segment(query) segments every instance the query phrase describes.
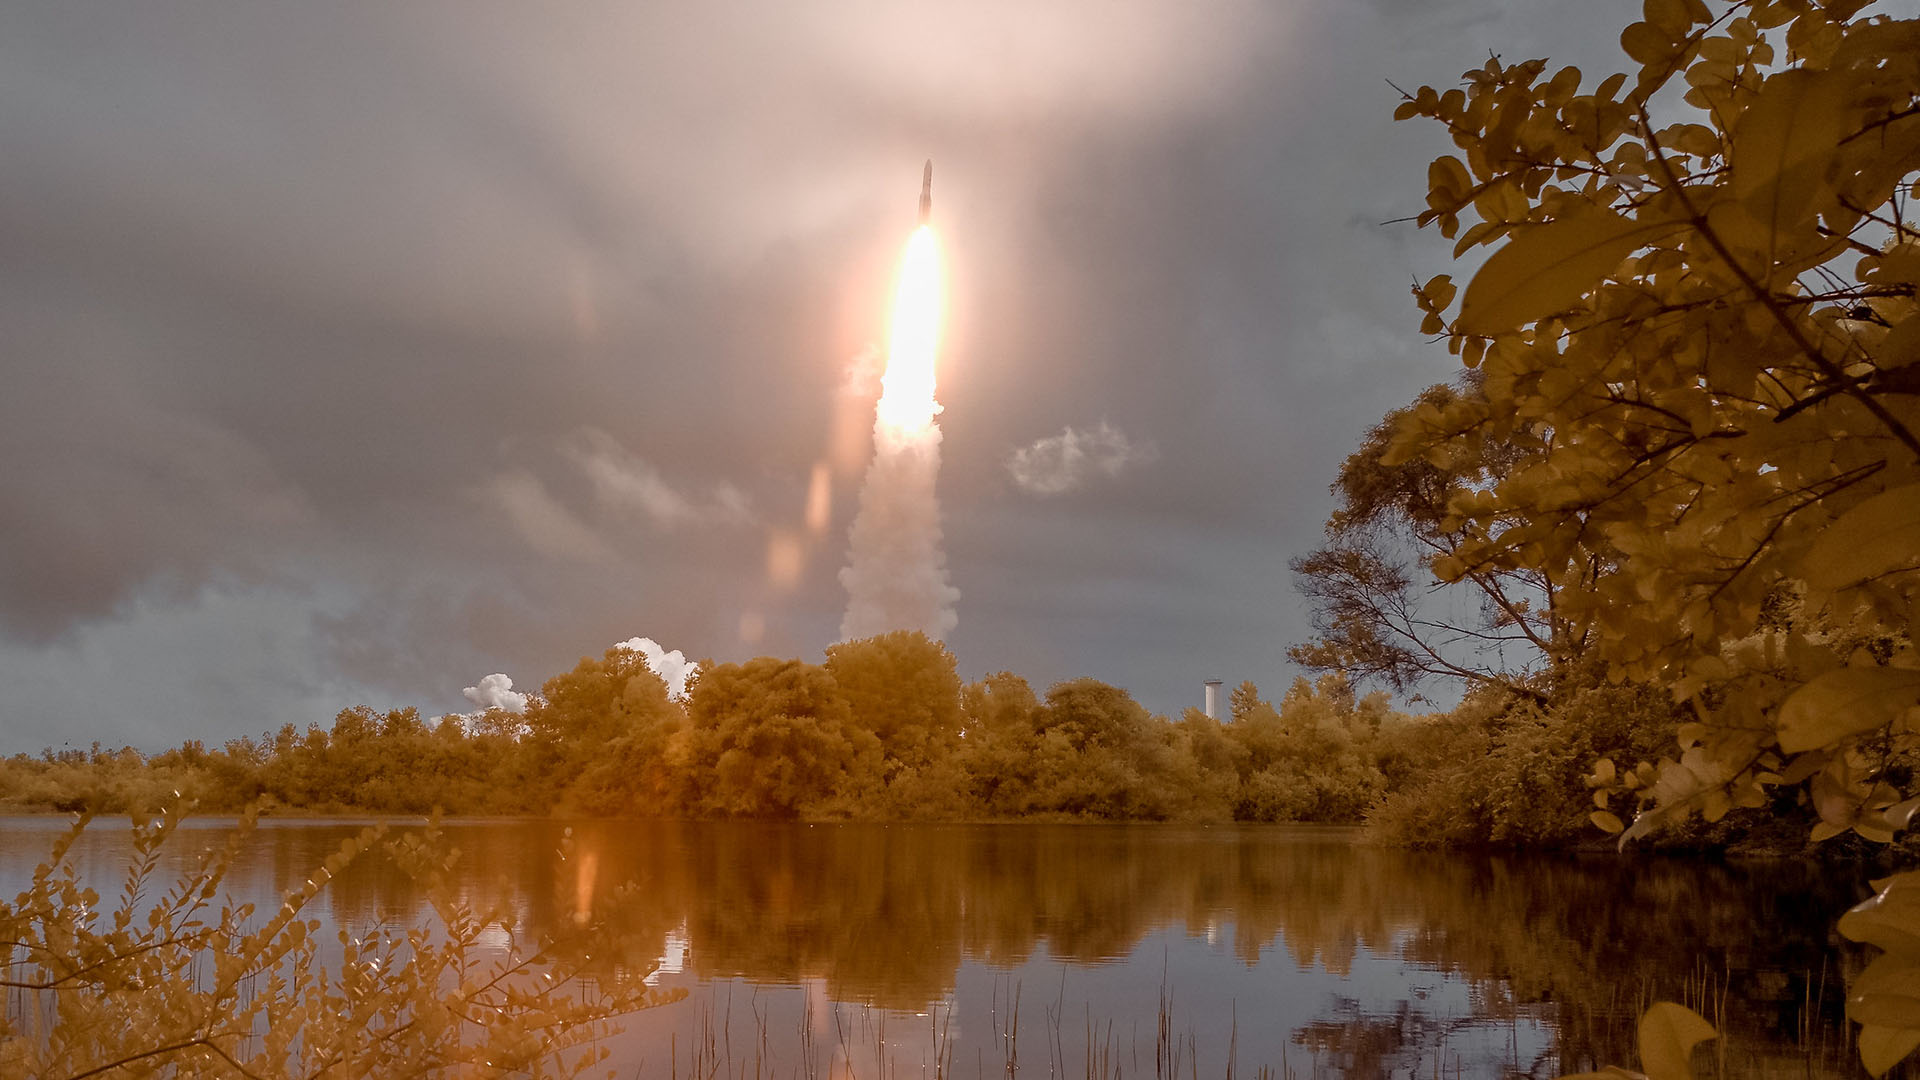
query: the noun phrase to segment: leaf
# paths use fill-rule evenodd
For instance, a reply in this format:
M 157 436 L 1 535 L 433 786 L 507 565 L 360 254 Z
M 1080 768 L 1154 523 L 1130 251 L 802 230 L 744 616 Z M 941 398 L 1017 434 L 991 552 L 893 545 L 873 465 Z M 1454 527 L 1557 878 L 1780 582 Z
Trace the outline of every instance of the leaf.
M 1848 510 L 1819 536 L 1800 563 L 1801 577 L 1816 589 L 1830 590 L 1852 585 L 1895 570 L 1920 566 L 1920 483 L 1881 492 Z
M 1736 199 L 1755 224 L 1758 236 L 1725 238 L 1764 256 L 1770 268 L 1782 251 L 1806 246 L 1795 233 L 1808 233 L 1814 240 L 1814 218 L 1820 207 L 1817 195 L 1827 183 L 1827 172 L 1842 133 L 1844 82 L 1830 73 L 1795 69 L 1771 75 L 1734 127 L 1729 185 Z
M 1881 1076 L 1920 1045 L 1920 1027 L 1890 1027 L 1878 1025 L 1862 1025 L 1858 1038 L 1861 1062 L 1870 1074 L 1876 1077 Z
M 1910 1028 L 1920 1024 L 1920 965 L 1908 956 L 1890 953 L 1878 957 L 1848 984 L 1847 1015 L 1857 1022 L 1885 1027 Z
M 1717 1037 L 1717 1030 L 1696 1012 L 1673 1002 L 1656 1002 L 1644 1014 L 1639 1025 L 1639 1042 L 1643 1068 L 1651 1080 L 1692 1080 L 1688 1061 L 1693 1047 L 1702 1041 Z
M 1446 193 L 1457 200 L 1473 187 L 1467 168 L 1457 157 L 1446 155 L 1432 161 L 1429 170 L 1429 186 L 1433 191 Z
M 1823 674 L 1793 692 L 1780 709 L 1777 734 L 1782 751 L 1791 754 L 1831 744 L 1845 738 L 1882 727 L 1920 700 L 1920 671 L 1879 667 L 1871 668 L 1844 668 Z
M 1842 916 L 1837 925 L 1839 932 L 1850 940 L 1874 945 L 1893 953 L 1920 958 L 1920 870 L 1896 875 L 1881 885 L 1877 894 L 1852 908 Z
M 1598 810 L 1589 815 L 1591 822 L 1602 830 L 1610 834 L 1618 834 L 1624 831 L 1625 825 L 1619 817 L 1610 811 Z
M 1889 826 L 1896 830 L 1904 830 L 1911 827 L 1916 813 L 1920 813 L 1920 796 L 1906 800 L 1886 810 L 1883 815 Z
M 1682 223 L 1665 220 L 1644 222 L 1622 216 L 1609 209 L 1598 208 L 1515 232 L 1514 238 L 1488 258 L 1466 288 L 1456 328 L 1460 333 L 1489 335 L 1512 330 L 1566 308 L 1606 278 L 1634 250 L 1685 227 Z
M 1646 21 L 1653 24 L 1671 40 L 1684 36 L 1690 27 L 1691 20 L 1685 0 L 1645 0 L 1643 11 Z
M 1673 40 L 1649 22 L 1631 23 L 1623 32 L 1620 39 L 1623 50 L 1634 60 L 1644 65 L 1650 65 L 1667 57 L 1673 49 Z

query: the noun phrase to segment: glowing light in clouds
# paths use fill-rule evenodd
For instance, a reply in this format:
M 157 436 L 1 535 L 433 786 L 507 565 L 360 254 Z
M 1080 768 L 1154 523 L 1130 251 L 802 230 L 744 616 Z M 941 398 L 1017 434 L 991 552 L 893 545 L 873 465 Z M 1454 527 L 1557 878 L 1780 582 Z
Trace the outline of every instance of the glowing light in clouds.
M 883 393 L 877 407 L 877 421 L 905 433 L 925 429 L 942 409 L 935 400 L 935 363 L 942 311 L 942 288 L 940 255 L 937 241 L 929 225 L 920 225 L 911 236 L 902 259 L 892 312 L 887 365 L 882 381 Z

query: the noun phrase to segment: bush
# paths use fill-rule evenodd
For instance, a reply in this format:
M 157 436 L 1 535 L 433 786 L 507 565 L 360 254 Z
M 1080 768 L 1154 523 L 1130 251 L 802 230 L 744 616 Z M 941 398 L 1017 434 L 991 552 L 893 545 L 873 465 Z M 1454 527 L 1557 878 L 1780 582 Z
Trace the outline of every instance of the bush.
M 439 852 L 435 831 L 387 840 L 381 825 L 348 840 L 256 930 L 252 906 L 215 900 L 255 816 L 250 812 L 222 849 L 208 851 L 163 895 L 153 900 L 148 884 L 180 816 L 170 811 L 157 818 L 136 817 L 132 858 L 124 891 L 110 913 L 100 907 L 101 896 L 79 879 L 70 854 L 88 821 L 83 817 L 61 838 L 15 902 L 0 905 L 0 987 L 8 990 L 9 1007 L 0 1020 L 0 1075 L 67 1079 L 126 1069 L 145 1075 L 269 1078 L 308 1076 L 331 1069 L 353 1077 L 496 1075 L 517 1072 L 575 1076 L 606 1055 L 581 1044 L 607 1031 L 615 1016 L 662 1001 L 635 976 L 595 971 L 592 991 L 578 977 L 603 924 L 525 950 L 511 933 L 507 955 L 487 963 L 478 940 L 490 927 L 515 925 L 505 910 L 475 910 L 448 886 L 443 876 L 453 859 Z M 423 887 L 438 925 L 379 930 L 359 941 L 342 932 L 339 969 L 330 973 L 317 962 L 317 921 L 300 916 L 345 865 L 375 844 L 383 847 Z

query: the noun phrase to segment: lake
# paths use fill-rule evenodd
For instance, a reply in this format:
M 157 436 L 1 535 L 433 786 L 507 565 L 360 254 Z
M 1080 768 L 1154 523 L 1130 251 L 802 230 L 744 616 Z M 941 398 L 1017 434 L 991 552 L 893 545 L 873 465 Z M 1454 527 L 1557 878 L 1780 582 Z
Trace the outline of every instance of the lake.
M 687 997 L 631 1017 L 611 1043 L 621 1075 L 778 1077 L 928 1075 L 939 1057 L 958 1075 L 1004 1075 L 1014 1053 L 1021 1076 L 1088 1075 L 1153 1075 L 1175 1054 L 1180 1074 L 1379 1077 L 1548 1077 L 1610 1063 L 1633 1065 L 1635 1018 L 1647 1001 L 1669 998 L 1696 1007 L 1726 1033 L 1712 1051 L 1725 1076 L 1855 1076 L 1845 1022 L 1843 982 L 1868 956 L 1832 932 L 1837 915 L 1868 894 L 1862 874 L 1792 861 L 1718 862 L 1630 856 L 1510 856 L 1410 852 L 1366 846 L 1354 830 L 1288 826 L 1032 825 L 903 826 L 575 821 L 576 857 L 563 868 L 556 857 L 564 824 L 544 821 L 454 821 L 443 826 L 463 891 L 503 903 L 535 930 L 554 927 L 568 898 L 605 906 L 620 883 L 635 886 L 622 913 L 627 968 Z M 271 820 L 250 836 L 227 891 L 269 910 L 360 825 L 353 822 Z M 411 880 L 375 852 L 345 870 L 309 910 L 331 930 L 418 919 L 423 900 Z M 66 823 L 60 818 L 0 818 L 0 894 L 10 899 Z M 128 849 L 125 821 L 97 821 L 73 856 L 104 894 L 115 891 Z M 162 879 L 233 826 L 214 818 L 190 821 L 171 843 Z

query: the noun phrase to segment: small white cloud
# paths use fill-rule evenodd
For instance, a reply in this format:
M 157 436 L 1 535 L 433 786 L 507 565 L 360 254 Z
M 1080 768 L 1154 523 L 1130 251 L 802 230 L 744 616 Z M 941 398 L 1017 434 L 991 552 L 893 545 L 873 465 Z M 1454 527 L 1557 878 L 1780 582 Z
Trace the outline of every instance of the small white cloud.
M 466 699 L 484 710 L 497 708 L 513 713 L 524 712 L 529 696 L 512 690 L 513 680 L 503 673 L 493 673 L 482 678 L 477 685 L 464 688 L 462 692 Z
M 642 656 L 649 668 L 665 682 L 669 698 L 675 700 L 684 700 L 687 694 L 688 684 L 698 669 L 697 662 L 688 660 L 680 650 L 667 651 L 650 637 L 635 637 L 616 644 L 614 648 L 632 651 Z
M 1093 478 L 1115 478 L 1131 466 L 1152 461 L 1158 454 L 1150 443 L 1131 441 L 1123 431 L 1103 420 L 1092 429 L 1084 430 L 1068 426 L 1060 434 L 1042 438 L 1027 446 L 1015 449 L 1007 459 L 1007 468 L 1017 486 L 1029 494 L 1045 497 L 1063 494 L 1078 489 Z
M 615 509 L 636 510 L 658 526 L 669 528 L 690 523 L 724 523 L 749 521 L 751 517 L 745 493 L 729 483 L 720 483 L 703 499 L 692 498 L 674 487 L 652 464 L 628 452 L 614 437 L 594 429 L 586 429 L 565 451 L 586 476 L 601 503 Z

